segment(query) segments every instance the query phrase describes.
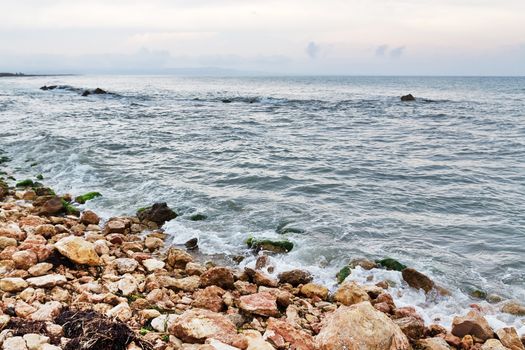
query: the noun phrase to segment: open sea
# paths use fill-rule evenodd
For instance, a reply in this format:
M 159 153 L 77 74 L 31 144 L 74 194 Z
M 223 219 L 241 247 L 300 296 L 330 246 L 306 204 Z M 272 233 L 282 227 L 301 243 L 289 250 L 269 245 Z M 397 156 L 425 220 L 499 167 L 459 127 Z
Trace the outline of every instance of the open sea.
M 277 272 L 294 267 L 308 268 L 320 283 L 336 288 L 335 273 L 353 258 L 394 258 L 424 273 L 451 292 L 450 297 L 427 296 L 404 285 L 398 272 L 379 270 L 355 270 L 349 278 L 372 284 L 387 278 L 395 283 L 391 291 L 398 305 L 416 305 L 427 321 L 449 325 L 453 315 L 465 313 L 471 303 L 481 305 L 493 327 L 512 325 L 525 334 L 525 318 L 499 313 L 500 303 L 493 304 L 469 296 L 475 289 L 525 303 L 525 78 L 439 77 L 301 77 L 199 78 L 158 76 L 66 76 L 52 77 L 0 78 L 0 149 L 13 160 L 7 166 L 17 180 L 43 174 L 45 183 L 58 191 L 76 194 L 99 190 L 104 196 L 85 204 L 107 218 L 113 215 L 132 214 L 139 208 L 158 201 L 165 201 L 181 215 L 163 226 L 175 245 L 197 236 L 202 253 L 246 254 L 248 258 L 241 264 L 253 264 L 255 258 L 248 255 L 244 241 L 249 237 L 287 238 L 296 245 L 289 254 L 273 257 Z M 104 88 L 112 94 L 81 97 L 82 89 Z M 418 99 L 413 102 L 401 102 L 399 97 L 410 92 Z M 207 220 L 192 222 L 189 218 L 196 213 L 206 214 Z M 42 92 L 41 85 L 59 85 L 63 88 Z

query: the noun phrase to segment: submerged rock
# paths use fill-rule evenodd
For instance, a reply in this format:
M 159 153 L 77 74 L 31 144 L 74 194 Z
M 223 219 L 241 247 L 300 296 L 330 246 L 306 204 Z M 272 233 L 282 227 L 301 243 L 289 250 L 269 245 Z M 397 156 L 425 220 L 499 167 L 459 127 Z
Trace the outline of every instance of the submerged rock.
M 406 95 L 402 96 L 401 97 L 401 101 L 415 101 L 415 97 L 411 94 Z
M 100 193 L 95 191 L 93 192 L 89 192 L 79 196 L 75 197 L 75 201 L 80 204 L 85 204 L 86 201 L 91 200 L 98 197 L 100 197 L 103 195 Z
M 405 268 L 402 272 L 403 279 L 407 282 L 410 287 L 417 289 L 423 289 L 427 293 L 431 291 L 434 287 L 434 282 L 430 278 L 414 269 L 410 268 Z
M 251 237 L 246 240 L 248 247 L 256 251 L 264 250 L 276 253 L 286 253 L 292 250 L 294 246 L 293 243 L 287 240 L 282 240 L 260 239 L 256 239 Z
M 159 225 L 159 227 L 163 225 L 167 221 L 174 219 L 178 216 L 176 212 L 169 208 L 165 202 L 157 203 L 153 204 L 153 206 L 146 208 L 137 212 L 137 216 L 141 221 L 145 221 L 145 220 L 154 222 Z
M 511 301 L 504 304 L 501 309 L 502 312 L 518 316 L 525 316 L 525 306 L 515 301 Z
M 387 350 L 410 350 L 410 345 L 408 339 L 402 332 L 398 326 L 384 314 L 373 307 L 369 302 L 365 301 L 351 306 L 341 306 L 329 317 L 317 336 L 316 341 L 319 350 L 362 349 Z

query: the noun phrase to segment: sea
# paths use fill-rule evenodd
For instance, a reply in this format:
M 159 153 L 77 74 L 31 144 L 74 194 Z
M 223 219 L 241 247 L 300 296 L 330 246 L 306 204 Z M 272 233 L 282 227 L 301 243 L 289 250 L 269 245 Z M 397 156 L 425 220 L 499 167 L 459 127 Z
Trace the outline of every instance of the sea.
M 167 202 L 180 216 L 164 225 L 170 244 L 179 245 L 196 236 L 202 254 L 246 257 L 240 267 L 253 265 L 256 258 L 244 243 L 248 237 L 291 240 L 295 247 L 287 254 L 271 256 L 274 273 L 299 267 L 311 271 L 316 281 L 336 290 L 336 272 L 354 258 L 381 259 L 389 256 L 425 274 L 450 292 L 450 296 L 423 293 L 407 286 L 397 271 L 355 269 L 347 279 L 372 284 L 388 279 L 397 306 L 414 305 L 427 322 L 450 326 L 453 316 L 465 314 L 472 307 L 482 309 L 492 327 L 513 326 L 525 334 L 525 318 L 502 313 L 499 308 L 510 299 L 525 303 L 525 77 L 207 77 L 80 75 L 0 78 L 0 150 L 11 159 L 5 166 L 17 180 L 43 175 L 43 182 L 62 193 L 100 192 L 104 195 L 79 207 L 93 209 L 105 219 L 115 215 L 134 214 L 138 209 L 156 202 Z M 85 89 L 103 88 L 108 94 L 80 96 Z M 411 93 L 417 100 L 403 103 L 400 96 Z M 196 213 L 205 215 L 205 221 L 190 220 Z M 58 85 L 54 90 L 40 90 L 43 85 Z M 485 293 L 492 302 L 472 296 Z

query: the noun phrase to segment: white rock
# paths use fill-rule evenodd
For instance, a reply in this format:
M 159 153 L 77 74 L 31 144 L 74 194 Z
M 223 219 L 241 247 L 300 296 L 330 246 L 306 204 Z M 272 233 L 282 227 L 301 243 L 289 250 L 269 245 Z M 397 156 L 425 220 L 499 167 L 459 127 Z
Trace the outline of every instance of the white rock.
M 50 301 L 38 307 L 37 311 L 33 312 L 30 316 L 31 319 L 37 321 L 52 321 L 60 312 L 62 308 L 62 304 L 57 301 Z
M 106 316 L 111 317 L 115 317 L 122 321 L 122 322 L 126 322 L 128 320 L 132 317 L 132 312 L 128 304 L 126 303 L 121 303 L 106 312 Z
M 162 315 L 153 319 L 151 323 L 152 328 L 159 332 L 163 333 L 167 331 L 173 324 L 178 317 L 178 315 L 174 314 L 169 314 L 165 315 Z
M 28 287 L 28 284 L 24 279 L 16 277 L 8 277 L 0 280 L 0 290 L 7 292 L 18 292 L 23 290 Z
M 129 274 L 126 274 L 118 281 L 117 286 L 118 284 L 118 289 L 121 291 L 124 296 L 127 296 L 133 294 L 137 289 L 138 285 L 137 280 L 133 276 Z
M 44 263 L 39 263 L 35 265 L 28 269 L 28 272 L 33 276 L 41 276 L 47 274 L 49 270 L 50 270 L 54 267 L 53 266 L 51 263 L 47 263 L 43 262 Z
M 142 263 L 146 268 L 149 272 L 164 268 L 165 264 L 165 263 L 159 260 L 155 259 L 147 259 L 142 262 Z
M 28 278 L 27 281 L 31 286 L 39 288 L 50 288 L 54 287 L 58 285 L 61 285 L 67 282 L 66 278 L 64 275 L 56 274 L 50 274 L 48 275 L 40 276 L 38 277 Z
M 25 340 L 22 337 L 18 336 L 16 337 L 12 337 L 5 340 L 3 344 L 3 350 L 28 350 Z
M 138 263 L 135 259 L 127 258 L 119 258 L 114 261 L 115 266 L 120 274 L 131 273 L 137 268 L 139 264 Z
M 49 337 L 38 334 L 32 333 L 28 334 L 25 334 L 23 337 L 26 343 L 27 348 L 30 350 L 40 350 L 43 344 L 45 344 L 49 342 Z

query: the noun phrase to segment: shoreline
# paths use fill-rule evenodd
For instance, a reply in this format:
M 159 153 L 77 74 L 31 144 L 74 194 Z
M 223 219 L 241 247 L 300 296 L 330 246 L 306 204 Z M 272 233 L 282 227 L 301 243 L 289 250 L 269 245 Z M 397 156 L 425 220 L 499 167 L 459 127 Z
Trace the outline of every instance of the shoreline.
M 120 329 L 130 341 L 121 349 L 288 349 L 341 349 L 354 346 L 382 349 L 407 349 L 411 347 L 436 350 L 453 347 L 467 350 L 506 347 L 518 350 L 523 346 L 514 328 L 491 329 L 478 305 L 474 305 L 466 318 L 456 318 L 451 329 L 425 323 L 414 307 L 396 307 L 386 280 L 373 286 L 344 281 L 333 294 L 324 286 L 312 282 L 312 276 L 308 271 L 294 270 L 282 273 L 276 278 L 267 273 L 271 265 L 270 255 L 259 255 L 255 268 L 238 268 L 202 261 L 210 256 L 196 254 L 191 245 L 186 249 L 165 246 L 166 235 L 160 227 L 175 214 L 167 206 L 159 204 L 147 208 L 137 216 L 115 217 L 104 222 L 91 210 L 78 211 L 71 195 L 56 196 L 52 190 L 34 183 L 13 187 L 0 180 L 0 295 L 2 299 L 0 318 L 0 343 L 29 345 L 27 338 L 38 339 L 43 343 L 38 349 L 74 349 L 73 342 L 89 341 L 78 334 L 68 333 L 67 324 L 83 321 L 72 318 L 94 318 L 111 329 Z M 395 270 L 402 270 L 404 279 L 412 286 L 430 294 L 441 291 L 428 277 L 395 261 L 381 263 Z M 352 263 L 362 269 L 377 268 L 377 263 L 359 258 Z M 525 307 L 510 302 L 509 311 L 525 314 Z M 113 334 L 112 342 L 116 341 L 120 334 Z M 98 337 L 94 331 L 90 339 Z M 9 338 L 9 327 L 14 330 Z

